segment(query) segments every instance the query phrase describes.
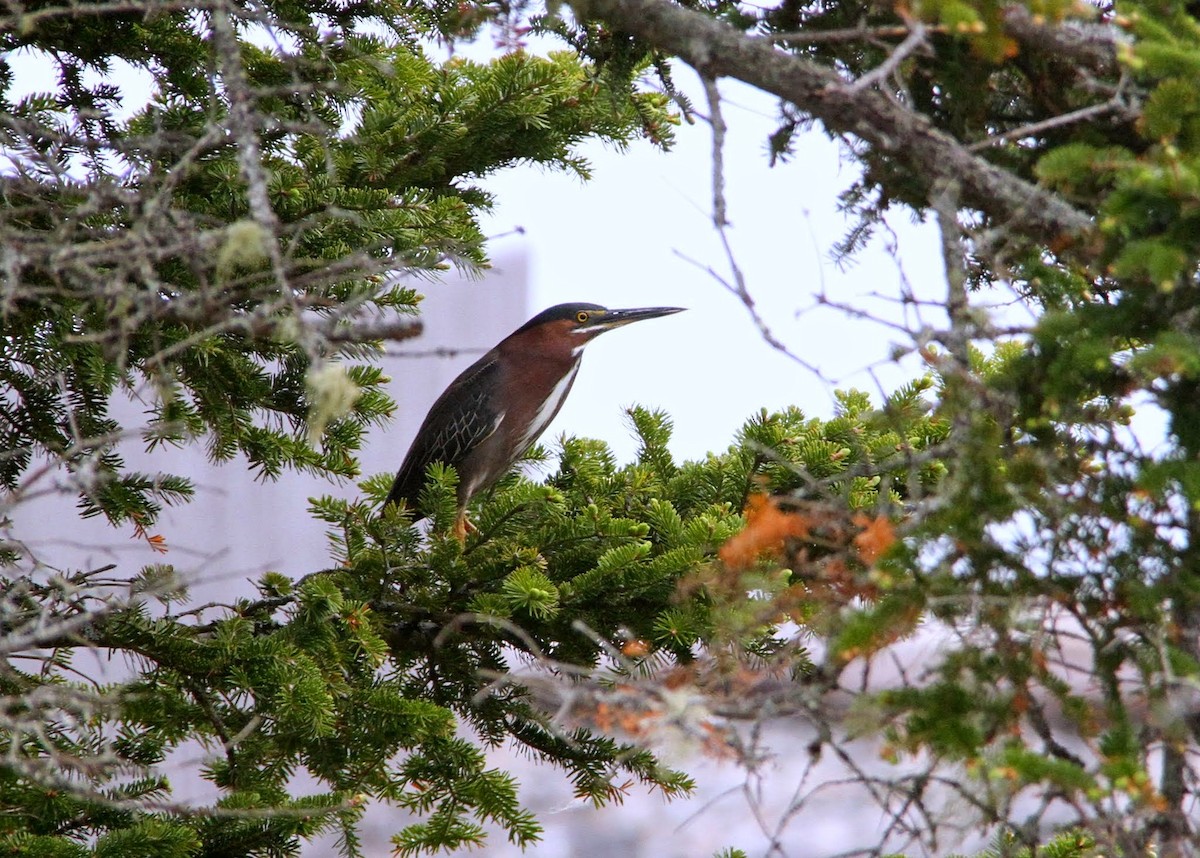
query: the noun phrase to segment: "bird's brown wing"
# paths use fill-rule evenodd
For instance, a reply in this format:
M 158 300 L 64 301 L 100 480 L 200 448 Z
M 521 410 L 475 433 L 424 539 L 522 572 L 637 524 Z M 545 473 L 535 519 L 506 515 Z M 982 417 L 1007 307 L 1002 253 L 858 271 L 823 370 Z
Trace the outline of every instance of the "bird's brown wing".
M 503 415 L 492 404 L 499 364 L 490 354 L 472 366 L 458 377 L 432 406 L 398 472 L 385 504 L 405 501 L 408 508 L 415 508 L 425 481 L 428 466 L 435 461 L 458 468 L 465 456 L 496 430 Z

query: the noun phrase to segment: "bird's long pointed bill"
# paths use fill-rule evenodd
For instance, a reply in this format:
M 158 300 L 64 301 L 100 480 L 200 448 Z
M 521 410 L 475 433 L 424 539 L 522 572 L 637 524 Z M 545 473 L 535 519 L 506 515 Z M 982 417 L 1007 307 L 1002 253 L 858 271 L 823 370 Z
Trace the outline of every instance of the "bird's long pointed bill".
M 682 311 L 687 308 L 669 307 L 656 307 L 653 308 L 613 309 L 604 314 L 598 321 L 597 327 L 607 330 L 638 321 L 674 314 Z

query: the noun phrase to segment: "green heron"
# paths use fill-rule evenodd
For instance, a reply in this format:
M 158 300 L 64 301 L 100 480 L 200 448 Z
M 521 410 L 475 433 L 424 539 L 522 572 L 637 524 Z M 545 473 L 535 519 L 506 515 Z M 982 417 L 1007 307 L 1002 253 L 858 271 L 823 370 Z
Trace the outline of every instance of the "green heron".
M 472 496 L 496 483 L 533 444 L 559 411 L 575 380 L 585 345 L 599 334 L 633 322 L 673 314 L 684 308 L 609 309 L 585 302 L 556 305 L 533 317 L 458 376 L 433 404 L 399 470 L 385 504 L 404 502 L 414 510 L 430 464 L 437 461 L 455 468 L 459 479 L 457 491 L 458 512 L 453 531 L 461 541 L 471 526 L 466 517 L 466 507 Z

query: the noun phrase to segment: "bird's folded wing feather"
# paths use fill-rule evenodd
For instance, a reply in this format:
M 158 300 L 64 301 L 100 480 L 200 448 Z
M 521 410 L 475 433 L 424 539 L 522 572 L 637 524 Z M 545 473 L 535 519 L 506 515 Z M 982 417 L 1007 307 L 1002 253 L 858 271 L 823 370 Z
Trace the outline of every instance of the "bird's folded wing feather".
M 478 363 L 457 379 L 442 395 L 431 409 L 397 475 L 385 504 L 406 500 L 409 507 L 413 507 L 425 482 L 427 468 L 433 461 L 457 467 L 465 456 L 497 430 L 504 414 L 490 406 L 495 376 L 499 370 L 496 360 Z

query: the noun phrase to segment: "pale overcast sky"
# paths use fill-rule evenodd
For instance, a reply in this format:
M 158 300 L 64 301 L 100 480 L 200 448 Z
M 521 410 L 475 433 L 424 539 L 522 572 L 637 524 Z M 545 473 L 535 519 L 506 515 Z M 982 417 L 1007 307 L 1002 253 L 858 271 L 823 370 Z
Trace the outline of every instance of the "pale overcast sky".
M 766 344 L 742 304 L 690 258 L 728 277 L 728 263 L 711 221 L 711 135 L 706 122 L 680 126 L 675 150 L 664 154 L 641 142 L 624 154 L 596 144 L 585 150 L 595 169 L 591 183 L 529 167 L 507 171 L 485 183 L 497 194 L 498 208 L 487 221 L 488 232 L 501 235 L 520 225 L 525 236 L 499 239 L 496 251 L 509 242 L 526 242 L 532 255 L 535 308 L 578 299 L 616 307 L 666 305 L 689 307 L 690 312 L 626 328 L 599 338 L 590 348 L 571 397 L 548 432 L 550 438 L 563 431 L 605 438 L 627 459 L 635 450 L 623 423 L 622 407 L 633 402 L 665 408 L 677 421 L 676 454 L 690 457 L 725 448 L 742 422 L 756 409 L 797 404 L 816 417 L 831 414 L 833 387 Z M 775 101 L 733 81 L 721 81 L 728 132 L 725 152 L 726 192 L 733 247 L 759 309 L 779 339 L 839 386 L 889 390 L 922 371 L 912 358 L 899 367 L 887 361 L 899 333 L 871 321 L 850 319 L 832 308 L 812 308 L 818 291 L 896 318 L 897 307 L 865 297 L 872 293 L 899 296 L 903 275 L 920 295 L 939 298 L 945 292 L 936 232 L 902 214 L 891 219 L 895 236 L 882 236 L 846 270 L 832 264 L 829 253 L 849 227 L 837 210 L 837 194 L 852 182 L 856 173 L 839 165 L 837 146 L 817 131 L 801 137 L 791 162 L 769 168 L 765 140 L 774 127 Z M 704 97 L 690 69 L 681 69 L 678 77 L 701 107 Z M 888 240 L 899 245 L 898 260 L 887 252 Z

